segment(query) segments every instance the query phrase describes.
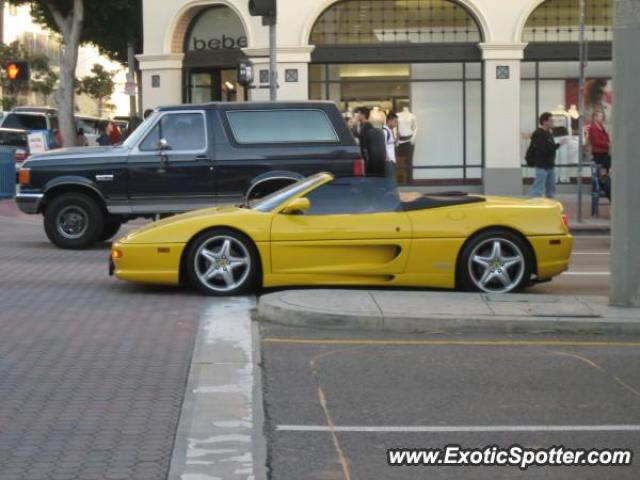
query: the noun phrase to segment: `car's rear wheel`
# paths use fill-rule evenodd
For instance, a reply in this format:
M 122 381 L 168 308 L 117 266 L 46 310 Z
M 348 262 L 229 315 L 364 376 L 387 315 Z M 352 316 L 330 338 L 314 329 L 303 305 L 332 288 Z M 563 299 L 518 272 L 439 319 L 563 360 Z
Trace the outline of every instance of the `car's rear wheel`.
M 86 194 L 80 193 L 66 193 L 54 198 L 47 207 L 44 213 L 44 225 L 46 234 L 50 241 L 60 248 L 71 249 L 82 249 L 88 247 L 97 241 L 104 229 L 105 215 L 96 202 Z
M 209 295 L 232 295 L 244 293 L 252 289 L 256 286 L 259 270 L 259 257 L 255 245 L 243 235 L 235 231 L 224 229 L 215 229 L 202 234 L 190 247 L 187 258 L 187 271 L 189 279 L 193 285 L 201 291 Z
M 461 285 L 465 290 L 479 291 L 487 293 L 508 293 L 520 291 L 528 285 L 533 267 L 533 262 L 528 245 L 518 236 L 508 231 L 492 230 L 480 234 L 472 238 L 464 247 L 458 267 L 458 273 Z

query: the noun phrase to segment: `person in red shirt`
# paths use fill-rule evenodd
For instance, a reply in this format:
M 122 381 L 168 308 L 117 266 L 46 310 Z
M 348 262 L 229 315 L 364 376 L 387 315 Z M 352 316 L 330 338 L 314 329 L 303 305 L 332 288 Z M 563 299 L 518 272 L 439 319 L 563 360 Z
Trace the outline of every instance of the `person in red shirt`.
M 604 121 L 605 119 L 604 112 L 598 110 L 593 113 L 593 120 L 588 129 L 588 137 L 594 162 L 604 169 L 607 174 L 611 168 L 610 145 L 610 137 L 604 126 Z
M 118 127 L 113 122 L 109 122 L 108 128 L 107 130 L 111 141 L 111 145 L 119 145 L 122 141 L 122 135 Z

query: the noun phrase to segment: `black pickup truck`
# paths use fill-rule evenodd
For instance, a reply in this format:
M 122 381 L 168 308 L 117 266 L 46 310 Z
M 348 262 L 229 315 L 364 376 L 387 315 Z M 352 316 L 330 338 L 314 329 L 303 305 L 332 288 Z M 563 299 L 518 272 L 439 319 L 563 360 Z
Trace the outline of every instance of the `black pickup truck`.
M 364 175 L 364 164 L 358 147 L 335 104 L 328 102 L 249 102 L 175 106 L 158 108 L 121 146 L 62 149 L 34 156 L 24 163 L 20 173 L 20 191 L 15 199 L 23 213 L 43 214 L 46 234 L 55 245 L 64 248 L 86 248 L 95 242 L 107 240 L 115 235 L 122 223 L 137 217 L 156 217 L 223 203 L 236 203 L 266 195 L 305 176 L 321 171 L 352 175 Z

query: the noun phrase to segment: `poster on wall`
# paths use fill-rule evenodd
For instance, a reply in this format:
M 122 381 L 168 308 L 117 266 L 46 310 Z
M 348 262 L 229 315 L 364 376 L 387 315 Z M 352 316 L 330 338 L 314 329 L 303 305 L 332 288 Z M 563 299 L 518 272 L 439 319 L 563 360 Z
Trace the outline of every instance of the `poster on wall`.
M 589 125 L 594 111 L 602 111 L 605 115 L 605 125 L 610 128 L 611 124 L 613 99 L 612 84 L 612 80 L 605 78 L 592 78 L 586 80 L 585 87 L 585 123 Z M 566 80 L 565 87 L 566 108 L 569 109 L 571 105 L 578 105 L 579 87 L 579 81 L 573 79 Z

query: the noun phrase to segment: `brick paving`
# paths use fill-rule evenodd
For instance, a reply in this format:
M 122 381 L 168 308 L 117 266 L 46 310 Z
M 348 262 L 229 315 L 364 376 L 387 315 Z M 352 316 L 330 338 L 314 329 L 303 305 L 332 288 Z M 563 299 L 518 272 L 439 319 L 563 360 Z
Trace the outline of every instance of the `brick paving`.
M 161 480 L 166 478 L 199 319 L 205 299 L 188 291 L 128 285 L 107 276 L 107 244 L 85 251 L 62 251 L 49 244 L 39 221 L 30 224 L 16 215 L 10 218 L 0 216 L 0 480 L 85 479 Z

